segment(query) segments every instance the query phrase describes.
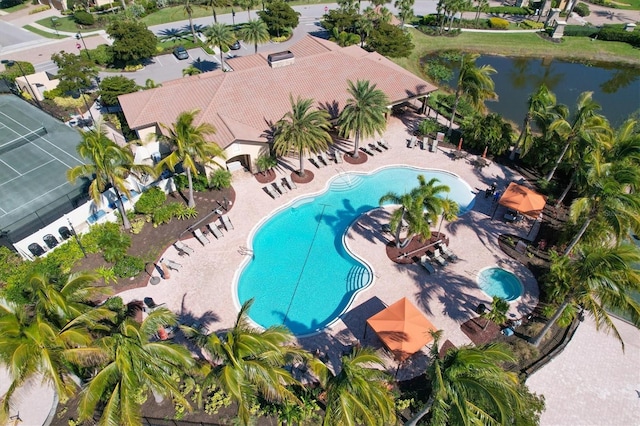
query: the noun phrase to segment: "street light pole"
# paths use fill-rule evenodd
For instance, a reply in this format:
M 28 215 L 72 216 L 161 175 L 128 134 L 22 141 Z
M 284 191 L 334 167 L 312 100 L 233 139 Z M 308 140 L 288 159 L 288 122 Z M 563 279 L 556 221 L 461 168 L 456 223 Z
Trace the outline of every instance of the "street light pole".
M 85 50 L 87 54 L 88 59 L 91 60 L 91 58 L 84 39 L 81 33 L 82 32 L 78 32 L 75 37 L 77 41 L 78 40 L 81 40 Z
M 80 239 L 77 234 L 69 218 L 67 216 L 67 221 L 75 238 L 75 239 L 79 246 L 85 258 L 87 257 L 87 253 L 86 253 L 85 249 L 81 243 Z
M 27 85 L 29 89 L 28 91 L 30 96 L 33 95 L 33 97 L 38 107 L 42 110 L 42 106 L 36 95 L 34 88 L 31 85 L 27 78 L 25 73 L 23 69 L 18 61 L 4 59 L 0 61 L 0 63 L 1 63 L 7 66 L 11 67 L 14 65 L 18 65 L 18 67 L 21 73 L 24 78 Z

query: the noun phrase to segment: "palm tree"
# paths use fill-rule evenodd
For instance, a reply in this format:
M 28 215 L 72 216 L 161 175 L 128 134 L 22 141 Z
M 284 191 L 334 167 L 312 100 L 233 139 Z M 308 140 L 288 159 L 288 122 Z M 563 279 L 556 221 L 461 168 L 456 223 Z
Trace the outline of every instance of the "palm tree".
M 451 134 L 453 125 L 459 100 L 463 95 L 476 109 L 480 110 L 484 108 L 484 100 L 495 97 L 494 87 L 494 83 L 490 76 L 497 72 L 491 65 L 484 65 L 478 68 L 476 62 L 480 55 L 466 53 L 461 56 L 461 64 L 456 86 L 455 99 L 452 114 L 448 131 L 449 136 Z
M 555 172 L 562 161 L 569 148 L 581 140 L 593 135 L 595 133 L 600 133 L 608 130 L 609 126 L 607 120 L 603 116 L 596 113 L 601 107 L 592 99 L 593 92 L 586 91 L 582 93 L 578 98 L 576 106 L 576 114 L 570 122 L 568 118 L 568 113 L 556 119 L 549 127 L 549 131 L 563 141 L 564 146 L 555 163 L 545 179 L 549 182 L 553 177 Z
M 203 387 L 214 385 L 219 388 L 238 405 L 238 418 L 243 426 L 251 423 L 251 407 L 258 402 L 258 396 L 272 402 L 298 402 L 297 396 L 286 386 L 298 383 L 284 367 L 293 363 L 303 361 L 308 357 L 308 353 L 293 346 L 294 336 L 283 326 L 272 326 L 264 330 L 257 330 L 249 324 L 248 312 L 253 302 L 252 298 L 243 304 L 233 327 L 224 334 L 213 333 L 206 335 L 191 327 L 182 327 L 185 334 L 208 353 L 208 361 Z
M 507 319 L 506 313 L 508 312 L 509 308 L 509 304 L 506 300 L 502 298 L 497 296 L 493 296 L 492 305 L 491 309 L 485 309 L 480 315 L 487 320 L 483 328 L 485 331 L 490 321 L 499 325 L 501 325 L 505 323 Z
M 238 33 L 239 37 L 246 42 L 254 44 L 254 53 L 257 53 L 258 44 L 267 43 L 270 39 L 268 28 L 265 22 L 260 19 L 250 20 L 242 26 Z
M 627 243 L 608 248 L 605 244 L 581 246 L 576 256 L 572 258 L 564 256 L 553 259 L 548 281 L 552 299 L 560 302 L 558 308 L 537 336 L 531 340 L 531 345 L 538 346 L 550 328 L 563 315 L 571 317 L 583 309 L 589 312 L 595 320 L 597 330 L 603 327 L 612 331 L 620 341 L 624 350 L 624 342 L 611 319 L 607 310 L 612 308 L 624 310 L 629 313 L 632 322 L 636 327 L 640 325 L 640 305 L 630 294 L 640 292 L 640 273 L 634 266 L 640 264 L 640 252 L 636 246 Z
M 193 6 L 190 2 L 190 0 L 185 0 L 185 2 L 183 8 L 184 13 L 188 16 L 189 26 L 193 37 L 194 43 L 198 43 L 198 41 L 197 37 L 193 23 Z
M 391 379 L 387 373 L 374 367 L 384 367 L 384 363 L 372 348 L 364 348 L 354 347 L 350 354 L 343 356 L 341 360 L 342 364 L 340 372 L 334 375 L 327 367 L 322 367 L 319 373 L 321 383 L 326 391 L 326 406 L 323 424 L 327 426 L 332 425 L 353 425 L 357 424 L 376 425 L 388 425 L 395 424 L 395 404 L 394 397 L 390 389 Z
M 158 308 L 153 311 L 140 323 L 130 317 L 124 316 L 119 317 L 110 333 L 98 339 L 94 344 L 97 353 L 86 354 L 77 354 L 77 362 L 84 361 L 85 365 L 97 367 L 96 372 L 83 389 L 80 395 L 78 411 L 80 421 L 92 419 L 98 404 L 103 403 L 100 424 L 140 424 L 141 406 L 150 391 L 157 395 L 168 397 L 190 409 L 189 401 L 180 393 L 180 383 L 173 375 L 189 371 L 194 365 L 194 361 L 189 351 L 183 346 L 166 341 L 156 341 L 155 336 L 160 328 L 177 324 L 176 315 L 165 308 Z M 95 363 L 96 357 L 102 362 Z
M 478 347 L 466 346 L 449 350 L 443 358 L 438 357 L 438 344 L 441 331 L 434 333 L 434 341 L 430 351 L 431 363 L 427 369 L 427 376 L 431 384 L 431 393 L 425 407 L 404 425 L 415 426 L 421 418 L 430 413 L 432 418 L 429 424 L 437 425 L 454 424 L 507 424 L 514 413 L 520 411 L 524 396 L 520 394 L 518 379 L 516 373 L 503 371 L 501 365 L 506 362 L 512 362 L 516 360 L 504 345 L 495 343 Z
M 588 179 L 584 195 L 574 200 L 570 209 L 570 218 L 573 223 L 582 222 L 580 229 L 569 244 L 564 253 L 565 256 L 570 254 L 573 249 L 593 222 L 599 220 L 609 229 L 617 241 L 620 241 L 628 235 L 629 229 L 636 233 L 640 233 L 640 194 L 637 190 L 640 185 L 640 170 L 635 164 L 613 164 L 606 166 L 599 165 L 597 160 Z
M 399 16 L 401 20 L 401 26 L 404 28 L 406 21 L 411 19 L 414 15 L 413 7 L 415 0 L 395 0 L 394 7 L 398 10 Z
M 130 149 L 119 146 L 107 137 L 103 125 L 99 122 L 94 129 L 82 133 L 82 140 L 77 147 L 77 152 L 88 161 L 88 164 L 76 166 L 67 171 L 67 179 L 72 182 L 81 176 L 93 178 L 89 188 L 89 194 L 95 203 L 100 205 L 102 201 L 102 193 L 109 186 L 113 187 L 117 200 L 116 204 L 123 221 L 124 228 L 128 230 L 131 226 L 126 214 L 121 194 L 124 193 L 130 200 L 131 194 L 126 185 L 126 180 L 129 175 L 139 177 L 145 173 L 154 175 L 154 171 L 151 167 L 134 163 L 134 157 Z
M 441 203 L 442 211 L 439 225 L 438 230 L 438 234 L 439 234 L 444 221 L 452 222 L 458 219 L 459 207 L 458 203 L 448 198 L 444 198 Z
M 556 95 L 549 91 L 545 84 L 541 84 L 538 89 L 529 96 L 528 101 L 528 109 L 524 119 L 522 130 L 510 155 L 510 160 L 514 161 L 517 150 L 520 150 L 520 157 L 525 156 L 531 147 L 533 141 L 531 125 L 531 121 L 536 119 L 540 114 L 544 114 L 551 107 L 556 104 Z
M 333 27 L 329 40 L 337 44 L 342 47 L 358 44 L 361 40 L 359 34 L 349 33 L 345 31 L 339 32 L 338 27 Z
M 194 121 L 200 110 L 196 109 L 195 110 L 184 112 L 179 115 L 175 123 L 170 127 L 161 123 L 161 127 L 167 131 L 168 135 L 163 137 L 173 145 L 172 153 L 159 162 L 157 166 L 160 169 L 166 167 L 173 171 L 178 164 L 182 162 L 182 168 L 186 171 L 189 188 L 189 194 L 188 207 L 195 207 L 195 202 L 193 196 L 192 174 L 198 174 L 198 164 L 214 162 L 213 158 L 218 157 L 223 159 L 226 158 L 223 150 L 214 142 L 210 142 L 206 140 L 206 136 L 216 133 L 215 127 L 208 123 L 204 123 L 194 126 Z
M 355 84 L 348 79 L 348 93 L 352 96 L 348 100 L 343 110 L 338 117 L 338 124 L 341 136 L 349 138 L 352 134 L 355 134 L 355 142 L 353 158 L 358 158 L 359 154 L 358 150 L 360 137 L 373 137 L 378 133 L 382 134 L 386 128 L 386 113 L 389 111 L 387 107 L 389 102 L 385 93 L 376 88 L 376 84 L 372 84 L 368 81 L 364 80 L 358 80 Z
M 225 7 L 229 5 L 229 2 L 225 0 L 205 0 L 204 4 L 212 9 L 212 14 L 214 22 L 215 23 L 219 22 L 217 20 L 216 8 L 219 7 Z
M 253 8 L 258 4 L 258 0 L 237 0 L 237 4 L 241 7 L 245 8 L 247 11 L 248 15 L 248 19 L 251 20 L 251 16 L 250 12 L 252 8 Z
M 300 163 L 299 176 L 305 177 L 304 160 L 304 156 L 310 153 L 315 153 L 326 150 L 331 140 L 328 131 L 330 127 L 329 119 L 330 117 L 327 111 L 318 109 L 310 111 L 314 99 L 301 99 L 299 96 L 295 102 L 290 94 L 290 101 L 292 110 L 286 113 L 284 117 L 276 123 L 276 127 L 274 139 L 274 148 L 277 154 L 282 156 L 293 150 L 297 151 Z
M 220 52 L 221 68 L 224 72 L 225 68 L 223 53 L 229 50 L 229 47 L 234 44 L 237 40 L 231 26 L 223 23 L 214 23 L 206 29 L 205 34 L 209 43 L 219 48 Z
M 193 65 L 191 65 L 182 70 L 183 77 L 196 75 L 201 73 L 202 71 L 198 68 Z

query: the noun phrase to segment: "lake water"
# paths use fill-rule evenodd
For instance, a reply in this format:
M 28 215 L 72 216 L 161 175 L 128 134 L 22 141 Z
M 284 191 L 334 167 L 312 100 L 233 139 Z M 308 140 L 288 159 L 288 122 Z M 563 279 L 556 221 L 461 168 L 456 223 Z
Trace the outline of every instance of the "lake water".
M 498 72 L 492 76 L 495 83 L 495 89 L 500 101 L 485 103 L 489 109 L 520 125 L 526 113 L 528 96 L 543 82 L 556 95 L 558 103 L 566 104 L 573 114 L 577 98 L 583 91 L 594 91 L 593 99 L 602 106 L 601 113 L 607 117 L 613 126 L 617 127 L 632 113 L 640 108 L 640 67 L 627 67 L 606 64 L 590 65 L 566 62 L 560 60 L 543 58 L 515 58 L 491 56 L 482 56 L 476 61 L 479 66 L 487 64 L 493 66 Z

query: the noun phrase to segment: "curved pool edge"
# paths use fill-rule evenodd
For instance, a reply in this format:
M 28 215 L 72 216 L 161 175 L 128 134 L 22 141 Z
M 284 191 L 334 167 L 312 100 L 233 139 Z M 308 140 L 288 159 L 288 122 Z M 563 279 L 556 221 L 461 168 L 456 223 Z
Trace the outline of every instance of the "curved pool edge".
M 522 301 L 525 295 L 526 291 L 525 285 L 521 279 L 516 275 L 515 271 L 507 269 L 504 267 L 497 264 L 492 265 L 484 267 L 478 270 L 476 274 L 475 282 L 478 287 L 483 293 L 491 298 L 494 298 L 489 294 L 480 286 L 479 279 L 481 273 L 489 269 L 500 269 L 505 271 L 513 275 L 517 280 L 519 284 L 520 288 L 520 296 L 512 300 L 506 300 L 509 304 L 514 303 L 518 303 Z
M 410 165 L 399 163 L 394 163 L 381 166 L 369 171 L 350 171 L 335 174 L 329 178 L 321 189 L 307 194 L 302 194 L 283 204 L 276 207 L 262 217 L 251 229 L 247 237 L 247 247 L 252 256 L 246 256 L 234 272 L 232 286 L 232 292 L 233 300 L 236 310 L 240 310 L 242 305 L 238 296 L 238 289 L 239 279 L 244 269 L 253 258 L 253 239 L 260 228 L 270 219 L 282 211 L 298 203 L 305 198 L 313 198 L 327 192 L 334 181 L 340 178 L 345 174 L 351 174 L 365 176 L 374 174 L 382 170 L 401 167 L 418 171 L 433 172 L 438 172 L 454 177 L 464 184 L 471 194 L 478 194 L 469 183 L 459 175 L 448 170 Z M 375 275 L 372 266 L 350 248 L 345 238 L 356 222 L 369 211 L 359 214 L 347 227 L 342 235 L 341 239 L 346 251 L 355 259 L 365 266 L 371 278 L 367 284 L 355 292 L 339 315 L 320 329 L 304 334 L 293 334 L 297 338 L 304 338 L 319 334 L 333 326 L 349 309 L 361 291 L 372 287 Z M 470 202 L 465 210 L 459 213 L 460 217 L 472 210 L 475 203 L 475 196 Z M 248 315 L 249 323 L 259 329 L 265 329 L 265 327 L 259 324 Z

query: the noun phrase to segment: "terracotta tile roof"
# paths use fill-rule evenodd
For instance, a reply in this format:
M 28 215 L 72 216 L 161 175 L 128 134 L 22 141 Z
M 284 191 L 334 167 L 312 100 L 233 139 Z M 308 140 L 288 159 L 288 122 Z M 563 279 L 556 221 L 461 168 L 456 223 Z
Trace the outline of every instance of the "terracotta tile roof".
M 224 149 L 236 140 L 265 141 L 264 134 L 270 123 L 276 123 L 290 108 L 289 95 L 315 99 L 317 107 L 339 112 L 348 100 L 347 80 L 369 80 L 386 93 L 392 104 L 437 90 L 434 86 L 403 69 L 377 53 L 369 53 L 356 46 L 342 48 L 328 41 L 307 36 L 289 49 L 295 54 L 295 64 L 273 69 L 267 64 L 266 55 L 255 55 L 231 59 L 228 63 L 235 71 L 225 73 L 215 71 L 168 82 L 157 88 L 125 95 L 119 97 L 126 119 L 132 129 L 138 129 L 161 123 L 171 125 L 181 112 L 199 108 L 201 112 L 196 119 L 196 123 L 208 122 L 216 126 L 217 132 L 212 138 Z

